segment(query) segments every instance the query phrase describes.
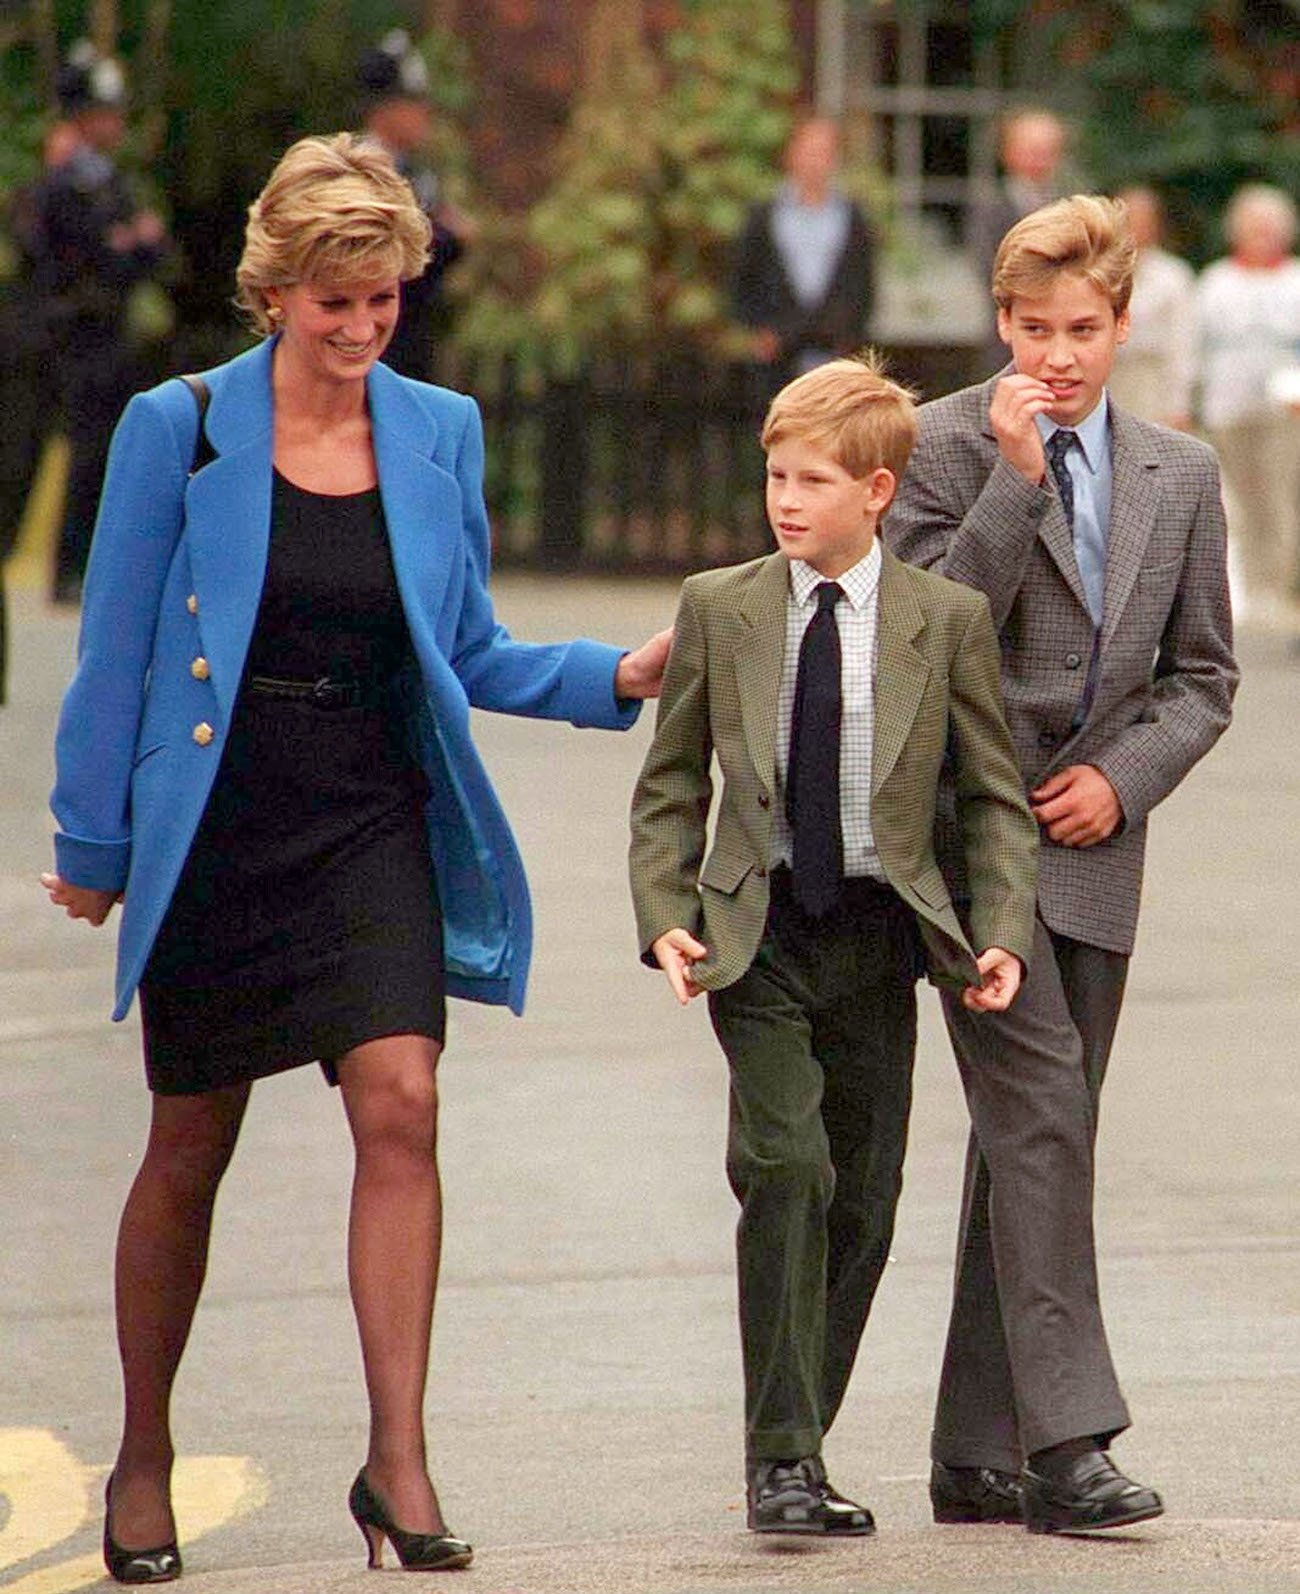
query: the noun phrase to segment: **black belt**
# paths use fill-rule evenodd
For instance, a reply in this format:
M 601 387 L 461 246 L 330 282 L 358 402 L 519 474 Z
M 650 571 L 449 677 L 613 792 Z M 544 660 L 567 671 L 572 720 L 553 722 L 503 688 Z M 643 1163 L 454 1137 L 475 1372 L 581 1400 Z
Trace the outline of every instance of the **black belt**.
M 386 684 L 349 678 L 336 680 L 325 676 L 313 680 L 252 675 L 247 678 L 246 690 L 259 696 L 306 703 L 322 709 L 380 707 L 388 700 Z

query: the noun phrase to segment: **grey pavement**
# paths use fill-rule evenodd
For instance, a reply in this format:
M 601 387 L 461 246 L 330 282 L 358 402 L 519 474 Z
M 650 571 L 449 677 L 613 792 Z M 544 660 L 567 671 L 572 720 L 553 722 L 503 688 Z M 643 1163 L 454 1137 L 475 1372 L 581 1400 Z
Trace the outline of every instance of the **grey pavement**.
M 454 1003 L 442 1078 L 447 1232 L 428 1407 L 435 1473 L 450 1523 L 478 1549 L 459 1585 L 482 1594 L 700 1594 L 714 1589 L 1019 1594 L 1272 1594 L 1300 1590 L 1300 1365 L 1297 898 L 1300 893 L 1300 665 L 1272 635 L 1245 635 L 1238 720 L 1226 739 L 1155 817 L 1142 933 L 1103 1109 L 1098 1216 L 1103 1291 L 1113 1348 L 1135 1421 L 1116 1458 L 1166 1494 L 1165 1518 L 1103 1541 L 1036 1539 L 1013 1527 L 935 1528 L 926 1502 L 927 1432 L 943 1332 L 964 1137 L 964 1110 L 932 993 L 925 993 L 913 1134 L 895 1251 L 827 1459 L 842 1490 L 871 1502 L 881 1527 L 874 1541 L 779 1545 L 744 1533 L 730 1198 L 722 1175 L 725 1075 L 700 1006 L 679 1012 L 658 979 L 637 966 L 623 874 L 627 797 L 649 734 L 648 717 L 625 737 L 483 716 L 478 735 L 530 864 L 538 950 L 525 1019 Z M 74 620 L 17 595 L 11 701 L 0 718 L 0 1584 L 27 1594 L 60 1594 L 97 1583 L 98 1497 L 118 1431 L 109 1264 L 118 1211 L 139 1154 L 147 1112 L 136 1023 L 109 1025 L 112 940 L 48 909 L 34 877 L 48 863 L 50 734 L 75 643 Z M 219 1205 L 209 1284 L 177 1393 L 177 1432 L 188 1483 L 177 1508 L 193 1594 L 287 1594 L 372 1588 L 344 1497 L 365 1446 L 365 1407 L 343 1268 L 350 1151 L 338 1101 L 312 1068 L 260 1083 Z M 595 635 L 629 643 L 672 618 L 673 586 L 504 576 L 495 583 L 500 613 L 521 636 Z

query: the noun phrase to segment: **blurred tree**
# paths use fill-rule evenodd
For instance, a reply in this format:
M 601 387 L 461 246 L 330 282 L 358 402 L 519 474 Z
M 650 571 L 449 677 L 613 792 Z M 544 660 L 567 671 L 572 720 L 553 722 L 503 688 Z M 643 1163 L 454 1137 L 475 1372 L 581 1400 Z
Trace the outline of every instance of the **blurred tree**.
M 531 302 L 531 315 L 555 362 L 570 365 L 595 343 L 635 348 L 651 334 L 654 321 L 654 276 L 661 244 L 659 209 L 662 200 L 663 166 L 658 136 L 661 73 L 644 39 L 640 5 L 634 0 L 594 0 L 581 50 L 586 76 L 555 159 L 556 177 L 529 217 L 528 239 L 540 254 L 541 277 Z
M 663 222 L 667 234 L 661 300 L 666 327 L 695 335 L 707 343 L 725 340 L 729 322 L 726 291 L 732 245 L 751 204 L 770 195 L 780 177 L 779 157 L 791 124 L 791 113 L 800 78 L 786 0 L 688 0 L 680 27 L 666 39 L 671 83 L 662 111 L 662 148 L 666 171 Z
M 596 0 L 588 15 L 582 50 L 584 77 L 554 161 L 554 178 L 522 227 L 502 217 L 463 284 L 467 303 L 458 327 L 458 342 L 477 351 L 526 353 L 539 362 L 564 371 L 599 353 L 645 354 L 686 347 L 715 353 L 726 349 L 731 331 L 725 294 L 729 246 L 749 204 L 772 188 L 798 77 L 785 0 L 682 0 L 678 25 L 668 32 L 661 61 L 648 46 L 640 5 L 626 0 Z

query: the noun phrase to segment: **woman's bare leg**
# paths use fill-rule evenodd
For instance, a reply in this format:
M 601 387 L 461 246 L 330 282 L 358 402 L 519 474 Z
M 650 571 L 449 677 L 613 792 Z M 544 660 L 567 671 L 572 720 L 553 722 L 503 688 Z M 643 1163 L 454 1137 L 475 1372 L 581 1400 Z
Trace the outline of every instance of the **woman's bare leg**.
M 445 1526 L 427 1470 L 423 1409 L 441 1241 L 441 1195 L 436 1156 L 436 1069 L 441 1047 L 429 1038 L 401 1034 L 362 1044 L 339 1061 L 338 1074 L 356 1152 L 349 1241 L 349 1280 L 360 1337 L 371 1415 L 367 1477 L 399 1527 L 410 1532 L 444 1532 Z
M 173 1455 L 170 1427 L 170 1396 L 204 1280 L 215 1196 L 238 1137 L 251 1087 L 246 1084 L 196 1095 L 154 1097 L 149 1140 L 121 1219 L 116 1256 L 116 1308 L 125 1400 L 123 1436 L 114 1469 L 111 1533 L 125 1548 L 146 1549 L 167 1543 L 176 1534 L 170 1506 L 170 1477 Z

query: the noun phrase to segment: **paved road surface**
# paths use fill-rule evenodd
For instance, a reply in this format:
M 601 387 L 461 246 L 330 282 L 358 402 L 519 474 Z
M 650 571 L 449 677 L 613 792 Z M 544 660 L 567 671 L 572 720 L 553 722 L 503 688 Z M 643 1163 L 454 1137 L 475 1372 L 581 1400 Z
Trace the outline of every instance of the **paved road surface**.
M 840 1487 L 874 1505 L 881 1531 L 870 1543 L 776 1546 L 743 1532 L 730 1202 L 721 1171 L 725 1081 L 701 1008 L 678 1012 L 656 979 L 636 966 L 623 878 L 626 802 L 650 726 L 622 737 L 485 717 L 480 739 L 521 837 L 537 900 L 538 956 L 526 1019 L 454 1005 L 443 1083 L 448 1234 L 429 1403 L 436 1473 L 451 1524 L 479 1548 L 463 1586 L 480 1594 L 700 1594 L 715 1589 L 1020 1594 L 1273 1594 L 1300 1589 L 1300 1327 L 1297 1118 L 1300 668 L 1273 637 L 1246 637 L 1238 724 L 1156 819 L 1144 927 L 1104 1107 L 1099 1196 L 1103 1283 L 1112 1341 L 1136 1421 L 1117 1456 L 1167 1494 L 1165 1519 L 1101 1543 L 1032 1539 L 1017 1528 L 938 1529 L 927 1520 L 927 1425 L 942 1335 L 964 1129 L 962 1106 L 931 993 L 925 998 L 913 1140 L 894 1256 L 828 1458 Z M 50 726 L 74 646 L 74 624 L 24 593 L 17 604 L 12 704 L 0 714 L 0 1327 L 0 1585 L 27 1594 L 60 1594 L 98 1581 L 99 1491 L 117 1436 L 109 1261 L 118 1209 L 137 1159 L 146 1113 L 135 1024 L 108 1025 L 111 941 L 46 909 L 34 879 L 46 860 Z M 210 1281 L 178 1392 L 179 1512 L 192 1594 L 259 1594 L 366 1589 L 362 1545 L 343 1503 L 364 1446 L 364 1407 L 342 1263 L 350 1152 L 337 1100 L 311 1069 L 260 1084 L 220 1206 Z M 500 610 L 520 635 L 636 639 L 672 617 L 672 588 L 512 578 L 497 583 Z

